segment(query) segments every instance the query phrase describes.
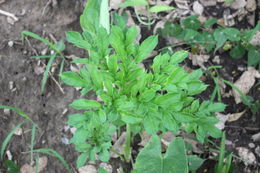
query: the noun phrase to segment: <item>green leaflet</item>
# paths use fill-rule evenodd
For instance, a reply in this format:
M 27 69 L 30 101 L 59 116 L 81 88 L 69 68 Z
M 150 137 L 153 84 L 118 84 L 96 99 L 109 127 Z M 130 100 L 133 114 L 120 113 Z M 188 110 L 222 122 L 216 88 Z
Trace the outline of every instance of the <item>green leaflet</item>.
M 143 41 L 138 49 L 138 52 L 135 60 L 136 62 L 140 62 L 144 60 L 146 58 L 147 58 L 157 45 L 158 43 L 158 36 L 151 36 L 147 38 Z
M 90 100 L 80 99 L 78 100 L 74 100 L 70 106 L 71 106 L 75 109 L 79 110 L 84 109 L 97 109 L 101 108 L 101 104 L 98 102 L 94 100 Z
M 183 140 L 183 139 L 178 137 L 171 141 L 170 145 L 169 145 L 165 155 L 164 156 L 161 152 L 161 145 L 159 136 L 153 135 L 149 143 L 144 147 L 138 155 L 134 166 L 134 170 L 138 173 L 170 173 L 168 172 L 177 173 L 188 173 L 188 161 L 186 153 L 185 144 Z
M 77 32 L 73 31 L 70 31 L 66 33 L 66 37 L 67 41 L 71 43 L 80 48 L 82 48 L 88 50 L 92 47 L 91 46 L 88 42 L 89 41 L 84 40 L 81 34 Z
M 139 5 L 145 5 L 145 6 L 149 5 L 147 1 L 145 0 L 126 0 L 124 3 L 120 4 L 121 9 L 122 8 L 129 7 L 133 7 Z
M 60 76 L 64 83 L 65 83 L 72 86 L 77 87 L 82 87 L 86 86 L 86 81 L 77 74 L 74 72 L 65 72 L 60 75 Z
M 170 6 L 164 5 L 156 5 L 152 7 L 149 9 L 149 12 L 153 13 L 157 13 L 165 11 L 167 11 L 175 9 L 175 8 Z

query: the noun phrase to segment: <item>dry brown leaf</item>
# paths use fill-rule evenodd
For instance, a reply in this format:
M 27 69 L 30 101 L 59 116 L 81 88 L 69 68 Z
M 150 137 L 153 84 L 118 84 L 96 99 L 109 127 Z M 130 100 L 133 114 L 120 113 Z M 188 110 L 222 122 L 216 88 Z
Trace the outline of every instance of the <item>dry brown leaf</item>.
M 45 156 L 39 158 L 39 163 L 38 172 L 42 172 L 47 165 L 48 160 L 49 159 Z M 30 164 L 26 164 L 22 166 L 20 170 L 20 173 L 35 173 L 35 170 L 36 168 L 29 165 Z
M 123 3 L 123 0 L 110 0 L 110 2 L 109 7 L 112 9 L 118 10 L 116 9 L 118 9 L 120 4 Z
M 234 84 L 237 88 L 241 90 L 244 94 L 247 94 L 251 88 L 254 84 L 256 80 L 255 78 L 260 78 L 260 74 L 255 68 L 251 67 L 249 67 L 247 71 L 244 72 L 241 76 Z M 234 89 L 233 88 L 233 93 L 235 100 L 236 104 L 241 103 L 241 101 L 240 94 Z
M 256 142 L 260 141 L 260 133 L 256 133 L 258 134 L 254 134 L 251 138 L 254 139 L 252 140 Z
M 141 133 L 141 138 L 142 138 L 141 142 L 137 145 L 142 146 L 146 146 L 144 145 L 148 144 L 149 141 L 151 137 L 151 135 L 144 131 Z
M 195 66 L 197 66 L 197 65 L 201 67 L 202 69 L 206 69 L 206 66 L 205 68 L 204 63 L 208 61 L 210 57 L 209 55 L 197 55 L 191 54 L 190 59 L 192 60 L 192 64 Z
M 121 154 L 123 154 L 123 150 L 122 147 L 125 141 L 126 136 L 126 132 L 123 132 L 121 135 L 114 144 L 112 148 L 116 151 Z M 119 156 L 113 152 L 110 153 L 112 158 L 118 158 Z
M 80 173 L 97 173 L 98 172 L 95 166 L 91 165 L 86 165 L 86 166 L 79 168 L 78 171 Z
M 243 111 L 238 113 L 228 114 L 227 117 L 228 115 L 228 120 L 226 121 L 231 122 L 238 120 L 246 111 L 246 110 Z

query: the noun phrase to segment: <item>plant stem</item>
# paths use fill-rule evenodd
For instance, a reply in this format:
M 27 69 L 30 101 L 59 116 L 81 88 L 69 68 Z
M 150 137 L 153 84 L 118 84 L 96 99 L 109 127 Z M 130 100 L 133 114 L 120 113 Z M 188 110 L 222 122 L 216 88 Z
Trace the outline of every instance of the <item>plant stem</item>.
M 131 158 L 130 160 L 131 156 L 131 129 L 129 124 L 127 124 L 126 127 L 126 138 L 124 146 L 124 154 L 126 162 L 130 162 Z

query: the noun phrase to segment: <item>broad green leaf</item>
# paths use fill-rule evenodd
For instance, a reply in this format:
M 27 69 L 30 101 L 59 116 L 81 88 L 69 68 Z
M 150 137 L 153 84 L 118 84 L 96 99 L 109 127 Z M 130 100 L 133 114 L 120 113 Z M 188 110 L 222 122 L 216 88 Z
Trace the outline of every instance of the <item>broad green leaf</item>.
M 185 29 L 190 29 L 195 31 L 199 29 L 201 26 L 201 24 L 199 20 L 198 19 L 198 15 L 194 15 L 192 16 L 185 18 L 187 19 L 181 20 L 181 23 Z
M 152 7 L 149 9 L 149 12 L 153 13 L 157 13 L 165 11 L 167 11 L 175 9 L 175 8 L 170 6 L 164 5 L 156 5 Z
M 108 162 L 110 157 L 110 155 L 108 151 L 109 150 L 103 150 L 97 155 L 99 155 L 99 159 L 103 162 Z
M 211 18 L 209 19 L 205 22 L 204 27 L 206 27 L 206 28 L 211 26 L 215 24 L 217 21 L 217 19 L 215 18 Z
M 100 89 L 103 88 L 103 73 L 101 73 L 98 69 L 96 65 L 92 64 L 87 64 L 86 66 L 89 73 L 92 81 L 95 86 Z
M 65 84 L 70 85 L 76 87 L 82 87 L 86 86 L 86 81 L 77 74 L 74 72 L 65 72 L 60 75 L 60 76 L 64 83 L 67 83 Z
M 170 22 L 166 22 L 163 29 L 162 30 L 158 30 L 158 32 L 165 36 L 168 36 L 175 37 L 181 34 L 183 30 L 180 25 L 171 23 Z
M 129 7 L 133 7 L 138 5 L 142 5 L 147 6 L 149 5 L 147 1 L 145 0 L 127 0 L 121 4 L 120 5 L 119 7 L 122 8 Z
M 232 41 L 239 41 L 240 39 L 240 31 L 238 29 L 234 28 L 224 28 L 223 31 L 228 39 Z
M 178 137 L 171 141 L 170 145 L 169 145 L 165 155 L 164 156 L 161 152 L 161 144 L 159 136 L 153 135 L 150 140 L 148 144 L 141 150 L 137 157 L 136 162 L 134 166 L 134 171 L 136 171 L 136 173 L 144 173 L 148 171 L 149 169 L 149 173 L 170 173 L 168 172 L 175 173 L 188 173 L 188 163 L 185 146 L 183 139 Z
M 235 59 L 239 59 L 243 57 L 245 55 L 246 51 L 244 48 L 239 45 L 231 49 L 231 51 L 229 53 L 231 57 Z
M 82 152 L 78 158 L 77 159 L 77 163 L 76 161 L 77 168 L 83 167 L 86 163 L 88 159 L 89 155 L 89 153 L 87 152 L 83 152 L 83 154 Z
M 215 48 L 214 52 L 215 52 L 224 45 L 224 44 L 227 40 L 227 37 L 223 31 L 219 29 L 220 30 L 217 30 L 213 33 L 214 37 L 214 38 L 217 42 L 216 48 Z
M 226 105 L 222 103 L 213 103 L 208 106 L 208 111 L 213 112 L 223 112 L 225 109 Z
M 195 37 L 200 33 L 192 29 L 186 29 L 181 33 L 184 35 L 180 35 L 176 38 L 181 39 L 187 41 L 192 41 L 196 38 Z
M 254 66 L 258 64 L 260 64 L 260 51 L 255 49 L 251 50 L 248 52 L 248 65 L 250 66 Z
M 70 142 L 76 145 L 83 144 L 85 143 L 88 137 L 88 131 L 86 129 L 82 128 L 78 128 L 75 132 L 73 136 L 70 140 Z
M 66 37 L 67 41 L 71 43 L 80 48 L 82 48 L 88 50 L 92 47 L 91 46 L 86 40 L 84 40 L 81 34 L 77 32 L 73 31 L 69 31 L 67 32 L 66 33 Z
M 151 36 L 147 38 L 143 41 L 138 49 L 138 52 L 135 60 L 136 62 L 140 62 L 144 60 L 146 58 L 147 58 L 157 45 L 158 43 L 158 36 Z
M 99 118 L 101 123 L 102 123 L 106 122 L 107 116 L 106 117 L 106 112 L 101 110 L 99 112 Z
M 84 109 L 97 109 L 101 108 L 101 104 L 95 100 L 88 100 L 84 99 L 80 99 L 78 100 L 74 100 L 70 106 L 71 106 L 75 109 L 79 110 Z
M 5 160 L 4 163 L 4 167 L 7 168 L 7 173 L 19 173 L 20 171 L 20 166 L 19 166 L 11 160 Z
M 163 126 L 169 130 L 174 133 L 177 133 L 179 129 L 177 122 L 175 120 L 170 113 L 167 112 L 163 114 L 162 120 Z
M 145 102 L 149 102 L 150 101 L 155 97 L 156 93 L 156 91 L 152 89 L 148 90 L 146 90 L 142 93 L 141 93 L 140 97 L 139 97 L 141 101 Z
M 121 117 L 122 121 L 123 121 L 128 124 L 134 124 L 138 123 L 142 121 L 142 117 L 141 119 L 138 115 L 128 112 L 121 112 Z
M 149 115 L 147 115 L 144 119 L 143 123 L 145 131 L 150 134 L 156 134 L 156 133 L 158 130 L 159 123 L 158 119 L 153 116 Z
M 140 151 L 136 159 L 136 162 L 134 166 L 135 170 L 139 171 L 137 172 L 139 173 L 143 173 L 147 172 L 148 169 L 149 171 L 149 173 L 162 173 L 163 165 L 163 157 L 161 153 L 161 145 L 159 136 L 153 135 L 150 140 L 148 144 Z M 170 171 L 169 169 L 168 171 Z
M 185 144 L 184 140 L 180 137 L 176 137 L 170 144 L 168 147 L 168 148 L 164 157 L 164 161 L 163 170 L 164 173 L 169 172 L 170 169 L 173 173 L 188 173 L 189 171 L 188 166 L 188 162 L 186 152 Z
M 125 45 L 124 47 L 125 36 L 122 28 L 121 28 L 117 26 L 112 26 L 111 31 L 111 35 L 110 33 L 109 39 L 110 43 L 115 50 L 117 54 L 118 53 L 121 56 L 126 56 Z
M 155 101 L 154 101 L 157 105 L 161 106 L 161 107 L 166 109 L 171 106 L 171 105 L 180 101 L 180 96 L 182 96 L 178 93 L 173 93 L 171 94 L 167 94 L 156 97 Z
M 186 51 L 182 50 L 180 51 L 175 52 L 171 57 L 170 62 L 170 63 L 175 64 L 177 64 L 181 62 L 188 57 L 189 53 Z
M 102 168 L 99 168 L 98 171 L 98 173 L 108 173 L 108 171 Z
M 186 113 L 176 112 L 177 113 L 173 113 L 174 118 L 179 122 L 187 123 L 195 121 L 197 119 L 194 115 Z
M 204 160 L 200 158 L 196 155 L 188 155 L 187 157 L 189 164 L 189 170 L 191 171 L 195 171 L 203 164 Z
M 71 114 L 69 117 L 68 121 L 67 122 L 69 125 L 74 126 L 75 126 L 80 123 L 85 121 L 86 119 L 87 121 L 87 116 L 86 116 L 83 114 Z
M 126 34 L 126 38 L 125 42 L 126 46 L 127 46 L 133 43 L 136 39 L 138 32 L 136 27 L 134 26 L 132 27 L 131 27 L 127 30 Z
M 106 29 L 107 33 L 110 33 L 110 22 L 109 18 L 110 20 L 109 11 L 108 0 L 102 0 L 100 6 L 100 15 L 99 22 L 102 27 Z

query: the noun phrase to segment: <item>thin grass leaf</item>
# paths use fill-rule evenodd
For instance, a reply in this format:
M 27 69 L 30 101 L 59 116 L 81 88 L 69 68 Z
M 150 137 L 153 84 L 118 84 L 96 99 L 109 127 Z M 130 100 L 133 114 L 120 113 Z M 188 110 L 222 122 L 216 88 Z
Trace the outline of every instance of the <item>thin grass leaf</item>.
M 50 58 L 52 56 L 48 55 L 43 55 L 45 56 L 31 56 L 31 58 L 40 59 Z
M 31 144 L 30 148 L 31 148 L 30 152 L 31 160 L 31 165 L 33 162 L 33 153 L 34 143 L 36 135 L 36 127 L 33 123 L 32 127 L 31 136 Z
M 53 157 L 55 157 L 60 160 L 60 162 L 64 165 L 66 169 L 70 171 L 70 167 L 69 165 L 61 155 L 55 151 L 51 149 L 45 148 L 39 148 L 41 149 L 32 150 L 37 153 L 41 153 L 49 155 Z
M 52 55 L 51 54 L 51 58 L 49 60 L 43 75 L 43 78 L 41 84 L 41 91 L 43 94 L 43 90 L 44 91 L 48 76 L 49 73 L 54 60 L 55 59 L 57 54 L 56 53 Z
M 24 41 L 24 36 L 26 36 L 24 35 L 29 36 L 42 42 L 46 44 L 52 49 L 58 53 L 61 54 L 60 48 L 59 50 L 58 47 L 54 44 L 47 40 L 32 32 L 28 31 L 22 31 L 21 34 L 21 40 Z
M 230 156 L 229 154 L 226 160 L 225 169 L 225 173 L 229 173 L 231 168 L 232 160 L 233 156 L 231 152 Z
M 28 120 L 24 121 L 18 124 L 7 136 L 4 140 L 4 142 L 2 144 L 0 152 L 0 158 L 3 159 L 4 153 L 6 148 L 12 137 L 18 128 L 19 128 L 25 123 L 29 121 L 26 121 Z
M 62 74 L 65 62 L 65 58 L 63 58 L 61 64 L 60 65 L 59 76 Z
M 38 173 L 39 171 L 39 161 L 40 157 L 39 159 L 39 153 L 36 154 L 36 159 L 35 172 Z
M 28 119 L 29 120 L 34 124 L 35 124 L 29 116 L 25 113 L 19 109 L 11 106 L 1 105 L 0 104 L 0 109 L 8 109 L 16 112 L 16 113 L 24 118 Z
M 221 140 L 220 150 L 218 162 L 217 167 L 217 173 L 222 173 L 223 166 L 225 153 L 225 139 L 226 141 L 225 133 L 223 132 Z

